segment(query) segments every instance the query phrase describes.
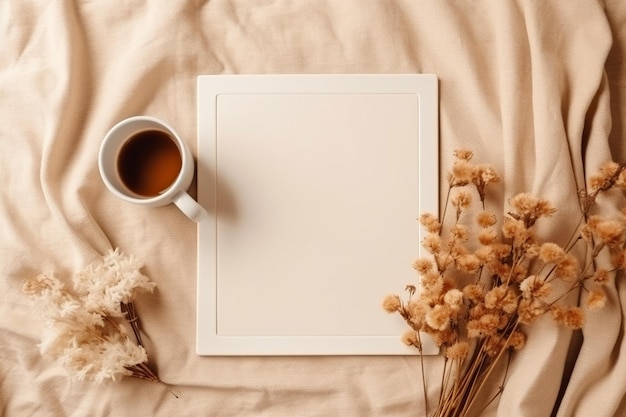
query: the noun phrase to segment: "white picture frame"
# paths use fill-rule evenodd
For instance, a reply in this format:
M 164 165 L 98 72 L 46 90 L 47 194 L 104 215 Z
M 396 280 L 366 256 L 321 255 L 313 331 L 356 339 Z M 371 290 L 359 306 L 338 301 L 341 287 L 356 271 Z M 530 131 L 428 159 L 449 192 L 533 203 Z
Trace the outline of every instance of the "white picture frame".
M 416 355 L 417 350 L 403 345 L 399 339 L 407 326 L 397 314 L 389 315 L 381 309 L 382 298 L 391 293 L 403 294 L 406 284 L 418 285 L 418 276 L 410 265 L 419 254 L 422 231 L 416 218 L 425 210 L 437 214 L 439 197 L 438 96 L 436 76 L 428 74 L 360 75 L 204 75 L 198 77 L 198 199 L 211 215 L 198 224 L 197 351 L 198 355 Z M 437 348 L 425 337 L 424 354 L 437 354 Z

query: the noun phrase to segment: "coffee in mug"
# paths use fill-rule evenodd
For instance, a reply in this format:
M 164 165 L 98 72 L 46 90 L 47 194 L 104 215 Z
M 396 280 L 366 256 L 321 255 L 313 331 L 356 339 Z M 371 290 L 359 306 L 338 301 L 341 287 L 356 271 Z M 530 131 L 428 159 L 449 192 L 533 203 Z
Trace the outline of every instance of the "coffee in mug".
M 152 197 L 161 193 L 171 185 L 179 174 L 182 166 L 182 158 L 175 142 L 168 133 L 160 130 L 147 130 L 138 133 L 129 138 L 121 148 L 117 162 L 118 173 L 123 184 L 132 192 L 145 197 Z

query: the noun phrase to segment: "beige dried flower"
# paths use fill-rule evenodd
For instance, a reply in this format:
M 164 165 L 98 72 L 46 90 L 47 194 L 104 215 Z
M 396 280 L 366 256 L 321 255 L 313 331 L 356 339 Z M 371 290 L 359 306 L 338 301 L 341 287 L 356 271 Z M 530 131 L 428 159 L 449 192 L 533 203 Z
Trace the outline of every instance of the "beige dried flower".
M 440 236 L 433 234 L 429 234 L 424 237 L 422 242 L 422 246 L 429 252 L 433 254 L 438 254 L 442 249 L 442 244 Z
M 413 268 L 421 275 L 423 275 L 434 270 L 434 265 L 431 259 L 425 258 L 420 258 L 413 262 Z
M 465 148 L 458 148 L 454 150 L 453 154 L 457 159 L 462 160 L 468 161 L 472 159 L 474 153 L 470 150 Z
M 461 213 L 471 205 L 472 199 L 470 194 L 466 190 L 461 189 L 454 194 L 451 199 L 451 203 L 456 209 L 456 215 L 457 219 L 459 218 Z
M 475 171 L 475 177 L 476 175 L 475 183 L 484 185 L 488 185 L 488 184 L 500 182 L 500 177 L 496 170 L 490 165 L 485 164 L 481 164 L 476 166 Z
M 596 283 L 600 285 L 606 285 L 610 280 L 610 276 L 609 271 L 603 268 L 598 268 L 594 273 L 592 277 L 592 280 Z
M 560 279 L 564 281 L 569 282 L 573 281 L 577 279 L 579 275 L 579 263 L 577 258 L 571 254 L 567 254 L 563 260 L 558 263 L 554 271 L 555 276 Z
M 449 179 L 449 183 L 451 187 L 463 186 L 471 183 L 474 177 L 474 166 L 466 160 L 458 159 L 453 165 Z
M 546 263 L 552 263 L 557 264 L 564 260 L 566 256 L 566 252 L 562 247 L 555 243 L 548 242 L 541 245 L 539 253 L 539 259 Z
M 585 301 L 585 306 L 590 310 L 594 310 L 601 309 L 605 307 L 607 300 L 606 292 L 601 289 L 594 289 L 589 292 Z
M 147 365 L 147 354 L 141 343 L 133 302 L 136 291 L 153 291 L 155 284 L 138 271 L 142 266 L 132 257 L 115 250 L 108 253 L 98 262 L 89 265 L 75 275 L 73 292 L 66 290 L 60 280 L 52 274 L 41 275 L 24 283 L 23 290 L 33 301 L 34 308 L 40 315 L 44 324 L 39 348 L 42 355 L 49 355 L 66 371 L 69 377 L 99 383 L 109 379 L 116 380 L 123 376 L 131 376 L 156 382 L 162 382 Z M 126 318 L 136 334 L 137 344 L 131 341 L 123 324 L 118 322 L 117 318 Z
M 545 313 L 547 309 L 545 305 L 536 298 L 525 298 L 520 301 L 518 309 L 518 319 L 520 323 L 525 324 L 530 324 L 537 320 L 539 317 Z
M 539 218 L 552 216 L 557 211 L 548 200 L 538 198 L 526 193 L 521 193 L 509 199 L 509 204 L 512 209 L 509 213 L 510 216 L 517 220 L 522 220 L 524 224 L 527 228 L 533 226 L 534 224 Z
M 591 190 L 591 193 L 596 193 L 600 191 L 604 191 L 612 187 L 615 183 L 621 173 L 620 171 L 621 169 L 620 165 L 615 162 L 611 161 L 607 161 L 601 165 L 599 173 L 591 176 L 589 182 Z
M 477 219 L 477 221 L 478 225 L 484 228 L 490 227 L 496 224 L 497 220 L 495 214 L 486 211 L 482 211 L 478 214 Z
M 388 312 L 389 313 L 393 313 L 399 311 L 402 306 L 402 303 L 399 296 L 397 295 L 388 295 L 388 296 L 384 298 L 382 305 L 384 310 Z
M 416 347 L 421 350 L 421 345 L 419 341 L 418 334 L 413 330 L 409 330 L 404 333 L 402 337 L 402 342 L 408 346 L 412 346 Z
M 451 320 L 454 313 L 450 306 L 443 304 L 436 305 L 426 314 L 425 321 L 431 328 L 442 331 L 448 329 Z
M 476 304 L 484 299 L 485 292 L 482 286 L 478 284 L 469 284 L 464 287 L 462 292 L 470 301 Z
M 444 303 L 450 308 L 452 312 L 456 313 L 462 308 L 464 299 L 463 292 L 455 288 L 453 288 L 445 293 L 444 298 Z
M 446 357 L 451 360 L 458 360 L 462 361 L 468 358 L 470 350 L 469 343 L 464 341 L 460 342 L 457 342 L 446 348 Z
M 620 247 L 624 245 L 625 237 L 626 225 L 623 221 L 613 220 L 600 220 L 592 228 L 592 233 L 603 243 L 610 247 Z
M 500 317 L 498 314 L 490 313 L 486 313 L 477 318 L 478 319 L 469 320 L 467 324 L 467 334 L 469 338 L 474 338 L 494 335 L 498 329 L 500 325 Z
M 420 329 L 424 326 L 426 315 L 430 312 L 431 308 L 425 301 L 421 299 L 411 299 L 407 307 L 410 323 L 414 329 Z
M 584 314 L 582 310 L 578 307 L 571 307 L 553 306 L 551 310 L 553 318 L 557 323 L 564 325 L 569 328 L 574 329 L 578 329 L 582 327 L 584 323 Z
M 501 285 L 496 287 L 495 287 L 488 291 L 485 295 L 484 300 L 485 306 L 489 309 L 495 309 L 499 307 L 501 301 L 504 297 L 507 291 L 508 286 Z
M 496 253 L 492 245 L 479 247 L 474 253 L 481 263 L 482 264 L 487 264 L 496 261 Z
M 578 307 L 572 307 L 566 310 L 565 319 L 565 325 L 572 329 L 579 329 L 583 327 L 584 321 L 584 314 L 582 310 Z
M 441 229 L 441 224 L 438 219 L 434 214 L 430 213 L 424 213 L 419 216 L 419 221 L 429 233 L 439 233 Z
M 519 287 L 522 293 L 522 295 L 525 299 L 538 298 L 544 298 L 550 295 L 552 289 L 550 284 L 546 282 L 544 277 L 533 275 L 529 276 L 520 283 Z
M 491 244 L 495 241 L 497 237 L 497 233 L 494 230 L 490 229 L 482 229 L 478 232 L 477 237 L 478 241 L 481 245 L 486 246 Z
M 465 225 L 457 223 L 458 224 L 453 225 L 451 229 L 450 230 L 451 237 L 453 241 L 460 242 L 465 242 L 468 240 L 469 234 L 468 228 Z
M 482 264 L 480 259 L 474 254 L 463 254 L 465 255 L 458 256 L 456 260 L 456 265 L 459 271 L 464 273 L 473 274 L 479 271 Z
M 513 349 L 515 350 L 519 350 L 523 348 L 524 347 L 526 342 L 526 338 L 525 334 L 520 331 L 514 331 L 511 335 L 509 339 L 508 345 Z
M 529 230 L 525 224 L 522 220 L 518 220 L 511 218 L 507 218 L 504 222 L 502 226 L 502 233 L 504 238 L 508 239 L 512 239 L 514 242 L 514 246 L 518 247 L 524 244 L 527 240 L 529 236 Z

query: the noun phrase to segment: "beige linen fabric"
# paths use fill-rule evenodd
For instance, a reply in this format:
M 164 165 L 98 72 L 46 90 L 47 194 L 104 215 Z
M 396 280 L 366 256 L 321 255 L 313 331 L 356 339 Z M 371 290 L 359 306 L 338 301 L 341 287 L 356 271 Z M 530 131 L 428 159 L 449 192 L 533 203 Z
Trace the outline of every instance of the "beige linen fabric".
M 626 49 L 626 7 L 619 1 L 441 1 L 313 0 L 291 1 L 80 1 L 8 0 L 0 3 L 0 254 L 0 413 L 9 416 L 422 416 L 420 365 L 413 357 L 336 357 L 198 358 L 195 353 L 196 226 L 172 206 L 148 209 L 123 203 L 107 192 L 99 177 L 95 160 L 101 139 L 109 127 L 124 117 L 143 113 L 166 119 L 196 150 L 196 75 L 223 73 L 436 73 L 440 81 L 440 144 L 442 169 L 449 168 L 454 147 L 471 147 L 479 161 L 494 163 L 505 179 L 489 206 L 504 214 L 506 198 L 525 190 L 551 199 L 559 207 L 556 224 L 541 229 L 547 239 L 565 239 L 563 228 L 574 226 L 578 212 L 577 195 L 590 171 L 609 158 L 626 160 L 624 108 L 626 79 L 623 60 Z M 144 261 L 145 271 L 158 285 L 158 290 L 137 300 L 149 353 L 159 373 L 181 398 L 175 400 L 162 386 L 131 379 L 99 386 L 66 380 L 61 371 L 36 351 L 41 326 L 19 289 L 26 278 L 51 270 L 70 284 L 71 274 L 114 246 Z M 483 416 L 564 417 L 623 416 L 626 366 L 622 304 L 626 299 L 623 277 L 611 292 L 608 308 L 590 316 L 581 335 L 574 335 L 544 320 L 530 330 L 527 347 L 513 358 L 501 400 L 488 406 Z M 441 368 L 439 357 L 426 358 L 428 390 L 434 402 Z

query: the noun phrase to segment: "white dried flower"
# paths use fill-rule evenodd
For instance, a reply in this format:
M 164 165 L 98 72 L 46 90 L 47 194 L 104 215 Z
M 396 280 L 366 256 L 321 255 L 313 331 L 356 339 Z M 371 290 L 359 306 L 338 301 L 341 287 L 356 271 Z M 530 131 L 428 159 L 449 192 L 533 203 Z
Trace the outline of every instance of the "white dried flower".
M 35 308 L 42 318 L 44 327 L 39 348 L 42 355 L 50 355 L 67 373 L 69 377 L 89 380 L 99 383 L 109 379 L 115 380 L 124 375 L 128 375 L 159 382 L 159 378 L 147 367 L 147 353 L 141 345 L 137 327 L 133 328 L 137 337 L 139 345 L 131 341 L 123 324 L 116 321 L 116 317 L 122 317 L 130 311 L 136 290 L 152 291 L 156 285 L 140 272 L 141 264 L 133 256 L 125 256 L 116 249 L 104 256 L 100 262 L 93 263 L 75 275 L 73 280 L 74 292 L 65 291 L 63 283 L 52 274 L 39 276 L 26 282 L 22 290 L 33 299 Z

